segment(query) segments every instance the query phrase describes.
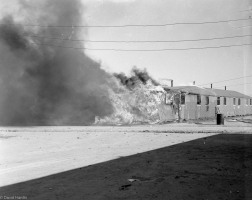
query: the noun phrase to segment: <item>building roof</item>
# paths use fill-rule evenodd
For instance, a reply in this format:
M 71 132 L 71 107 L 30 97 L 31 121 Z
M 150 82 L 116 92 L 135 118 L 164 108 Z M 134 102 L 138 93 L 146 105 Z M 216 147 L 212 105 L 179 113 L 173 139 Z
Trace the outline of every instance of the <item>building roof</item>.
M 226 90 L 216 89 L 206 88 L 195 86 L 177 86 L 173 87 L 165 87 L 166 90 L 169 90 L 183 92 L 191 94 L 197 94 L 209 96 L 216 96 L 225 97 L 246 98 L 252 98 L 252 97 L 248 96 L 238 92 L 230 90 Z

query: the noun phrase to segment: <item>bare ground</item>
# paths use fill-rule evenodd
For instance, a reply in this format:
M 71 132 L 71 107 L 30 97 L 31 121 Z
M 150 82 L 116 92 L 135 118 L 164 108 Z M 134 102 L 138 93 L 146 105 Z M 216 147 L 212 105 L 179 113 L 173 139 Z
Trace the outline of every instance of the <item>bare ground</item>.
M 221 134 L 203 138 L 137 154 L 116 159 L 109 161 L 56 174 L 41 178 L 7 186 L 0 188 L 0 195 L 11 197 L 12 195 L 27 197 L 27 199 L 85 199 L 173 199 L 214 199 L 252 199 L 252 134 Z
M 247 122 L 251 120 L 250 116 L 244 118 L 226 119 L 224 126 L 216 126 L 214 120 L 203 121 L 199 124 L 189 123 L 138 126 L 98 127 L 0 127 L 0 199 L 64 199 L 172 199 L 252 199 L 252 150 L 252 124 Z

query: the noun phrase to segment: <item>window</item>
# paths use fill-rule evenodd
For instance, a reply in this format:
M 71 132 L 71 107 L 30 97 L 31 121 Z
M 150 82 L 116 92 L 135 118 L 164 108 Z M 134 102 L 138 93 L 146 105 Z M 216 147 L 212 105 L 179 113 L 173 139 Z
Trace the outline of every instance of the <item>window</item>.
M 206 96 L 205 99 L 205 104 L 208 105 L 209 105 L 209 96 Z
M 249 105 L 249 99 L 246 99 L 246 105 Z
M 233 105 L 236 105 L 236 98 L 233 98 Z
M 201 95 L 197 95 L 197 105 L 201 105 Z
M 238 101 L 238 105 L 241 105 L 241 101 L 239 97 Z
M 183 92 L 181 95 L 181 105 L 184 105 L 185 103 L 185 94 Z
M 220 97 L 217 97 L 217 105 L 220 105 Z
M 226 105 L 227 105 L 226 102 L 226 97 L 224 97 L 224 99 L 222 100 L 224 100 L 223 104 Z

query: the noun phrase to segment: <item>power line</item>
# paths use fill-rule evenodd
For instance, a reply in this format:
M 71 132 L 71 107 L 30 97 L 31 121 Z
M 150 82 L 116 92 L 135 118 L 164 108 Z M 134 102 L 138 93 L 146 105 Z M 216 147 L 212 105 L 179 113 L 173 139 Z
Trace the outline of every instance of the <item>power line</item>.
M 252 35 L 244 35 L 230 36 L 222 37 L 206 38 L 194 39 L 176 40 L 148 40 L 144 41 L 130 40 L 122 40 L 118 41 L 114 40 L 109 41 L 103 40 L 94 40 L 76 39 L 67 38 L 53 37 L 48 37 L 37 35 L 31 35 L 27 34 L 27 36 L 38 38 L 42 38 L 54 40 L 74 41 L 82 42 L 99 43 L 173 43 L 178 42 L 176 43 L 183 42 L 187 42 L 200 41 L 204 41 L 215 40 L 224 39 L 239 38 L 248 37 L 252 36 Z
M 252 8 L 248 9 L 247 9 L 239 11 L 240 12 L 251 12 L 252 10 Z
M 238 29 L 245 28 L 252 27 L 251 25 L 247 25 L 245 26 L 233 27 L 234 28 Z
M 135 24 L 117 25 L 48 25 L 30 24 L 22 24 L 20 23 L 19 25 L 30 27 L 52 28 L 115 28 L 134 27 L 162 27 L 166 26 L 183 25 L 198 25 L 209 24 L 226 23 L 231 22 L 244 21 L 251 20 L 251 18 L 243 18 L 239 19 L 223 20 L 216 21 L 212 21 L 196 22 L 180 22 L 161 24 Z M 9 23 L 9 26 L 10 25 L 14 25 L 14 23 Z M 8 25 L 8 24 L 0 24 L 3 25 Z
M 252 77 L 252 75 L 248 75 L 250 76 L 244 76 L 236 78 L 224 80 L 215 82 L 212 82 L 204 84 L 198 85 L 200 86 L 207 85 L 211 84 L 216 83 L 226 82 L 227 81 L 240 79 L 248 77 Z
M 215 88 L 221 88 L 226 86 L 227 87 L 231 87 L 232 86 L 233 87 L 243 85 L 252 84 L 252 83 L 245 83 L 241 84 L 228 85 L 217 87 Z
M 244 46 L 248 46 L 252 45 L 252 43 L 245 44 L 231 45 L 215 46 L 201 47 L 183 48 L 179 48 L 161 49 L 104 49 L 94 48 L 78 47 L 62 46 L 47 44 L 36 43 L 34 42 L 32 43 L 42 46 L 47 46 L 63 48 L 69 49 L 73 49 L 82 50 L 80 49 L 87 50 L 105 51 L 109 51 L 134 52 L 147 52 L 170 51 L 179 51 L 194 50 L 211 49 L 223 48 L 232 47 Z
M 252 84 L 252 83 L 242 83 L 244 84 L 239 84 L 229 85 L 225 85 L 213 88 L 211 89 L 216 89 L 226 87 L 232 87 L 230 86 L 234 87 L 242 85 L 247 85 Z M 181 89 L 186 89 L 186 85 L 185 87 L 178 88 Z M 207 88 L 205 89 L 209 89 L 211 88 Z

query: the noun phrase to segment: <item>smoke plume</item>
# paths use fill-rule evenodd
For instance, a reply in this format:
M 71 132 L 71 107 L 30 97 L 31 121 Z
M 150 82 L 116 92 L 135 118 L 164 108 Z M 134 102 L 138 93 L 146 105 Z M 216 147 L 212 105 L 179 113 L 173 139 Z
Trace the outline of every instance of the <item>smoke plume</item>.
M 136 87 L 138 84 L 142 84 L 146 85 L 146 84 L 148 81 L 152 83 L 152 84 L 156 86 L 159 85 L 149 74 L 146 69 L 140 69 L 136 67 L 133 67 L 131 71 L 131 76 L 127 76 L 123 73 L 114 73 L 114 75 L 119 81 L 120 79 L 121 84 L 126 86 L 128 89 L 132 89 Z
M 100 68 L 99 64 L 88 57 L 80 50 L 74 50 L 57 47 L 58 46 L 73 46 L 73 43 L 63 40 L 51 40 L 52 37 L 64 37 L 78 38 L 81 30 L 74 28 L 54 28 L 49 26 L 58 25 L 75 25 L 82 24 L 81 15 L 83 8 L 78 0 L 55 0 L 53 1 L 45 1 L 39 5 L 39 9 L 32 1 L 21 1 L 20 5 L 24 16 L 34 17 L 35 22 L 43 27 L 28 27 L 16 22 L 14 16 L 6 16 L 2 18 L 0 28 L 0 125 L 67 125 L 90 124 L 94 122 L 95 116 L 103 117 L 113 113 L 113 106 L 110 101 L 107 88 L 109 83 L 110 75 Z M 44 38 L 35 38 L 33 34 L 45 36 Z M 77 47 L 82 47 L 80 43 Z

